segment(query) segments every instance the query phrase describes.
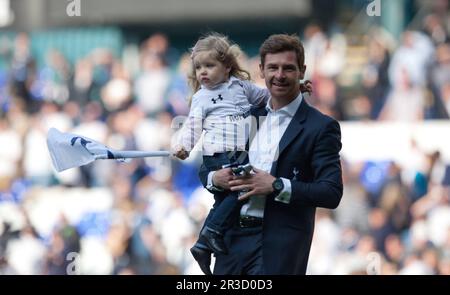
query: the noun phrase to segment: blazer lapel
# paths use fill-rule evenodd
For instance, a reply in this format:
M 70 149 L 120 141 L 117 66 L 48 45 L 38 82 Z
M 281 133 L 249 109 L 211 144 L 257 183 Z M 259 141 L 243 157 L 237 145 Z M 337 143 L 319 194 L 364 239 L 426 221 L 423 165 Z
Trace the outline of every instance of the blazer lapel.
M 277 160 L 272 165 L 271 173 L 273 176 L 277 168 L 278 160 L 283 152 L 286 148 L 301 132 L 304 128 L 304 122 L 306 118 L 309 106 L 308 105 L 304 98 L 303 98 L 301 103 L 297 111 L 288 126 L 280 141 Z

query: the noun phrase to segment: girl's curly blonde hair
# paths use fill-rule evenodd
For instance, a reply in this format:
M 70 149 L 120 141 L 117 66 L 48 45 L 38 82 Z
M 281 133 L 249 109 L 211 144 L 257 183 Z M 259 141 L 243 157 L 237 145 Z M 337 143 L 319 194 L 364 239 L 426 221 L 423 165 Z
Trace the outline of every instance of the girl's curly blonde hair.
M 191 69 L 187 79 L 192 90 L 192 94 L 188 100 L 190 106 L 192 98 L 192 95 L 200 89 L 200 84 L 196 77 L 195 68 L 193 61 L 194 57 L 200 52 L 211 51 L 212 57 L 231 69 L 230 72 L 230 76 L 234 76 L 243 80 L 250 80 L 251 78 L 250 73 L 242 68 L 238 61 L 238 57 L 242 54 L 242 52 L 239 46 L 233 43 L 225 36 L 215 32 L 206 35 L 199 39 L 191 50 Z

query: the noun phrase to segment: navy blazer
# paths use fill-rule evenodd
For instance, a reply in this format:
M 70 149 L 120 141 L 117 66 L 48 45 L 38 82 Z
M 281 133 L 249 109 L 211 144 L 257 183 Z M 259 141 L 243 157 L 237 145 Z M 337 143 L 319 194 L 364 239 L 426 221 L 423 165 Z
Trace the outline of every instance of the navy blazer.
M 341 135 L 339 123 L 330 117 L 323 114 L 311 106 L 303 99 L 297 111 L 282 137 L 280 142 L 278 159 L 273 162 L 271 172 L 273 176 L 286 178 L 291 180 L 292 192 L 290 203 L 286 204 L 275 200 L 273 195 L 267 196 L 264 212 L 263 237 L 263 261 L 266 274 L 305 274 L 314 230 L 314 224 L 316 207 L 322 207 L 332 209 L 337 207 L 342 197 L 343 189 L 341 166 L 339 153 L 341 149 Z M 256 119 L 256 128 L 258 128 L 259 118 L 268 114 L 264 106 L 252 110 L 252 114 Z M 200 169 L 200 179 L 205 187 L 208 172 L 203 165 Z

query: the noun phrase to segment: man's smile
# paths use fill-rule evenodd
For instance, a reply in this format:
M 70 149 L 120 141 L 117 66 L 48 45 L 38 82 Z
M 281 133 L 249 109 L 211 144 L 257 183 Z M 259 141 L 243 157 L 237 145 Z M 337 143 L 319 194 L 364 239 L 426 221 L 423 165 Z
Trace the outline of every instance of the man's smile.
M 272 85 L 277 87 L 280 88 L 284 88 L 289 86 L 289 83 L 285 82 L 276 81 L 272 81 L 271 85 L 272 83 Z

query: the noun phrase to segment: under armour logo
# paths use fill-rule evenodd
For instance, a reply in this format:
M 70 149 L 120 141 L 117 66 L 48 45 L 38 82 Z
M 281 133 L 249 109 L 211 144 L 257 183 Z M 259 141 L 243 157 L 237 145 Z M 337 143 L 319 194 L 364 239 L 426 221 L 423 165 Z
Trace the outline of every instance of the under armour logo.
M 218 100 L 223 100 L 223 98 L 220 93 L 218 96 L 218 98 L 212 98 L 211 100 L 215 105 Z
M 298 180 L 298 176 L 300 172 L 295 166 L 293 170 L 294 178 L 292 179 L 297 180 Z

